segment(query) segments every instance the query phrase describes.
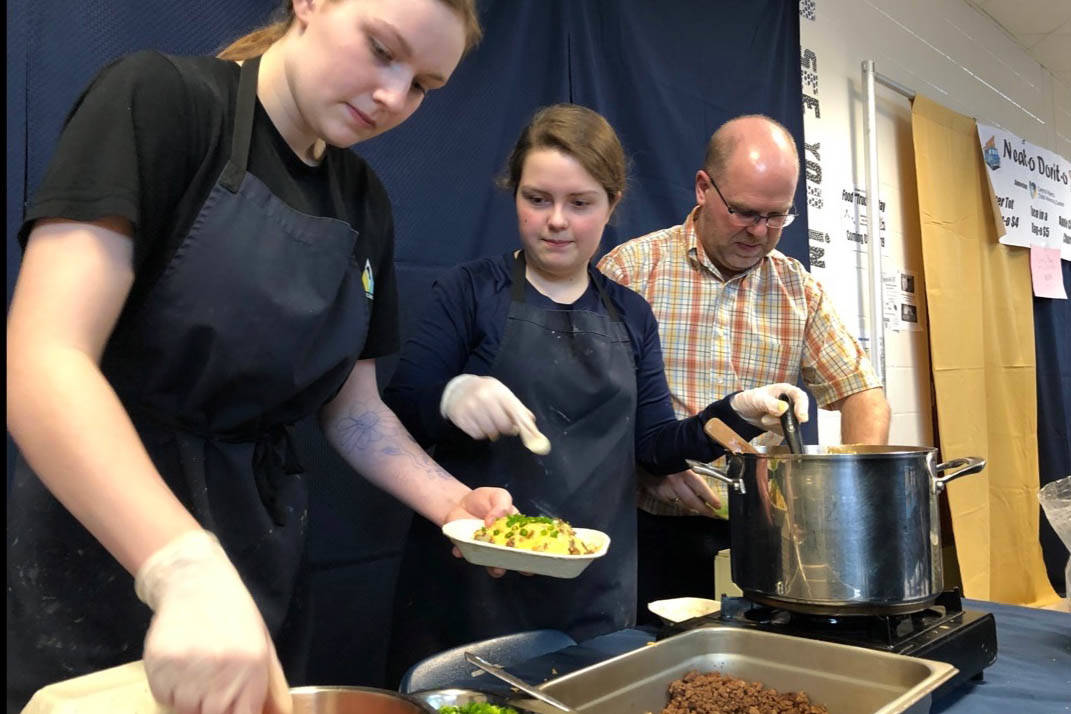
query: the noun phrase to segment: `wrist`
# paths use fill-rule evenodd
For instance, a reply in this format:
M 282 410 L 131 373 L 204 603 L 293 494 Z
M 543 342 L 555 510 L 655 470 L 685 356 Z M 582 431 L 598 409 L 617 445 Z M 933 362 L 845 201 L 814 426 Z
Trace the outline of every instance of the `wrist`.
M 135 575 L 135 592 L 138 598 L 155 611 L 165 596 L 170 584 L 176 580 L 186 579 L 191 572 L 198 570 L 210 563 L 224 563 L 233 569 L 216 536 L 209 531 L 197 529 L 184 532 L 170 541 L 147 558 Z
M 451 397 L 458 388 L 472 379 L 478 379 L 477 375 L 464 373 L 456 376 L 447 382 L 445 386 L 441 397 L 439 406 L 440 414 L 444 419 L 449 419 L 447 412 L 447 408 Z
M 449 487 L 444 495 L 445 505 L 440 515 L 432 520 L 440 527 L 449 521 L 454 513 L 459 510 L 468 512 L 464 505 L 464 501 L 474 490 L 459 481 L 455 481 Z
M 738 391 L 712 403 L 702 412 L 703 423 L 712 418 L 717 417 L 721 419 L 734 431 L 747 441 L 749 441 L 760 434 L 764 433 L 765 429 L 755 425 L 739 413 L 736 407 L 737 400 L 744 392 Z

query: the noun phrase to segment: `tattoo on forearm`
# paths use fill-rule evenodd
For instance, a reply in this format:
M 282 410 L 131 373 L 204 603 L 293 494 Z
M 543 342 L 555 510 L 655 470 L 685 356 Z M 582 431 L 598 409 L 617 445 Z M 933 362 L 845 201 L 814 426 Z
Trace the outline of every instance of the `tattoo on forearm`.
M 452 477 L 415 443 L 392 413 L 373 408 L 362 402 L 353 405 L 348 414 L 337 421 L 335 428 L 343 453 L 376 457 L 400 457 L 428 475 L 443 478 Z

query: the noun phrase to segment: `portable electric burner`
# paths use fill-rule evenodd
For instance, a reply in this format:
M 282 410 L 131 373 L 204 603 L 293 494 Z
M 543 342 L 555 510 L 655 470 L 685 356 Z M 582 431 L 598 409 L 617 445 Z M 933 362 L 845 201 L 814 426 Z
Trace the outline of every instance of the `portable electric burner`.
M 998 655 L 995 621 L 992 614 L 963 609 L 959 590 L 953 589 L 942 593 L 930 607 L 909 613 L 885 615 L 819 615 L 802 613 L 758 604 L 747 598 L 722 596 L 720 612 L 684 621 L 668 627 L 659 634 L 661 638 L 699 627 L 710 626 L 727 626 L 742 627 L 863 647 L 949 663 L 959 670 L 958 674 L 935 691 L 935 700 L 970 680 L 982 680 L 984 668 L 992 665 Z

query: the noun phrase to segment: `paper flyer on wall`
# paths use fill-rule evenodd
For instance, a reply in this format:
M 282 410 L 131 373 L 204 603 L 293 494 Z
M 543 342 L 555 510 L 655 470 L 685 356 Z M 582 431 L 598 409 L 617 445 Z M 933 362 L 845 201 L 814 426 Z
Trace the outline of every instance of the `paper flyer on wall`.
M 1007 232 L 999 241 L 1008 245 L 1059 249 L 1063 260 L 1071 260 L 1071 161 L 1049 150 L 1026 141 L 1000 128 L 978 123 L 977 127 L 982 153 Z
M 883 312 L 885 329 L 895 331 L 917 331 L 921 330 L 917 301 L 916 274 L 907 272 L 895 271 L 883 273 Z
M 841 225 L 843 234 L 848 244 L 857 252 L 864 253 L 868 251 L 868 220 L 869 208 L 865 189 L 857 187 L 841 190 Z M 886 241 L 886 206 L 884 201 L 880 201 L 879 221 L 879 237 L 884 248 Z

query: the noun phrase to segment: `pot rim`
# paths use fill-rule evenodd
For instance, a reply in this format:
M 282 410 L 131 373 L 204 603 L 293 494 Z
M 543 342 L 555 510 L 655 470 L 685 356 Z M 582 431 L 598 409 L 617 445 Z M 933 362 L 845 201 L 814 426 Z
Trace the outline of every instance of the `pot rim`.
M 858 444 L 845 446 L 833 445 L 804 445 L 805 454 L 792 454 L 785 445 L 755 447 L 758 453 L 749 453 L 729 454 L 733 456 L 750 457 L 759 459 L 798 460 L 819 460 L 832 458 L 846 460 L 842 457 L 871 459 L 884 458 L 913 458 L 937 453 L 937 447 L 921 446 L 887 445 L 867 445 Z M 841 449 L 854 449 L 851 451 L 838 451 Z

